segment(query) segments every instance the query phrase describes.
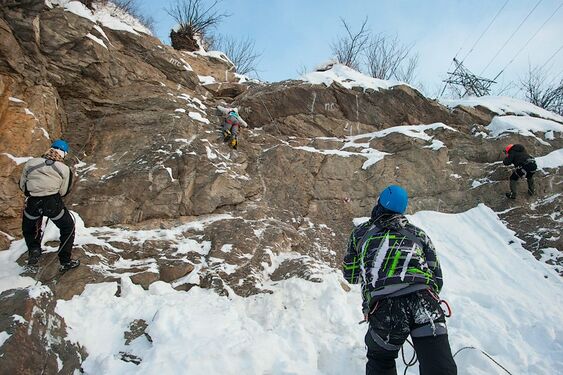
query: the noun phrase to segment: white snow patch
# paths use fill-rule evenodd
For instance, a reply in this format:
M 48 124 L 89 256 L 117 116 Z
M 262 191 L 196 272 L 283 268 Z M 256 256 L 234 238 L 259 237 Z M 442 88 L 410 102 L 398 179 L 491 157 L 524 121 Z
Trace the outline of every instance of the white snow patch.
M 17 103 L 26 103 L 22 100 L 14 97 L 9 97 L 9 101 L 11 101 Z
M 483 179 L 474 180 L 472 181 L 471 188 L 473 189 L 486 184 L 493 182 L 488 178 L 481 178 Z
M 197 121 L 207 124 L 211 123 L 210 122 L 208 119 L 203 117 L 200 113 L 196 112 L 189 112 L 188 115 L 191 118 Z
M 37 120 L 37 118 L 33 112 L 27 108 L 24 109 L 25 113 L 26 114 L 33 117 Z
M 361 87 L 365 89 L 372 89 L 376 90 L 383 89 L 388 89 L 394 86 L 405 84 L 397 81 L 383 80 L 367 76 L 342 64 L 334 64 L 329 70 L 323 71 L 318 71 L 307 73 L 299 78 L 303 80 L 315 84 L 325 84 L 328 88 L 334 81 L 349 89 L 356 87 Z
M 368 138 L 370 139 L 378 138 L 382 138 L 392 133 L 399 133 L 409 137 L 421 139 L 427 141 L 433 140 L 433 137 L 427 134 L 426 131 L 430 130 L 443 129 L 458 132 L 455 129 L 442 123 L 432 123 L 434 124 L 420 125 L 408 125 L 391 127 L 383 130 L 370 133 L 366 133 L 358 135 L 345 137 L 351 142 L 346 144 L 343 148 L 354 146 L 356 145 L 356 141 Z
M 109 39 L 103 30 L 99 25 L 94 25 L 94 27 L 109 43 Z
M 5 155 L 14 161 L 18 165 L 25 163 L 33 158 L 34 157 L 16 157 L 8 153 L 2 153 L 2 155 Z
M 1 348 L 10 336 L 11 338 L 11 334 L 6 333 L 8 332 L 2 331 L 4 332 L 0 332 L 0 346 Z
M 87 37 L 99 44 L 105 48 L 108 49 L 108 48 L 105 44 L 103 40 L 95 36 L 90 33 L 89 33 L 85 36 Z
M 182 108 L 177 108 L 179 109 L 175 109 L 175 112 L 185 113 L 186 111 L 186 110 Z
M 217 155 L 209 146 L 206 146 L 206 151 L 208 159 L 213 160 L 213 159 L 217 159 L 218 156 Z
M 362 150 L 362 152 L 349 152 L 347 151 L 330 149 L 326 150 L 320 150 L 313 147 L 307 146 L 297 146 L 292 148 L 313 153 L 319 153 L 325 155 L 334 155 L 343 157 L 358 156 L 364 157 L 367 159 L 361 167 L 365 170 L 379 161 L 383 160 L 385 155 L 391 155 L 388 153 L 369 148 Z
M 211 76 L 204 76 L 198 75 L 199 81 L 203 84 L 211 84 L 216 82 L 215 78 Z
M 165 168 L 169 174 L 172 182 L 174 182 L 178 180 L 174 178 L 173 175 L 172 169 L 169 167 L 165 167 Z
M 13 316 L 12 314 L 12 319 L 13 319 L 15 323 L 23 324 L 27 323 L 27 321 L 24 317 L 20 315 L 14 314 Z
M 563 149 L 559 149 L 552 152 L 547 155 L 535 158 L 537 165 L 539 169 L 552 168 L 557 168 L 563 166 Z
M 491 137 L 497 137 L 504 133 L 515 133 L 536 138 L 543 144 L 547 144 L 546 142 L 540 139 L 533 134 L 535 132 L 563 132 L 563 124 L 548 120 L 526 116 L 495 116 L 487 128 L 491 133 Z
M 233 247 L 233 245 L 231 244 L 225 244 L 221 247 L 220 251 L 222 252 L 229 253 L 232 251 Z
M 45 128 L 41 127 L 40 130 L 42 131 L 45 138 L 50 139 L 50 138 L 49 134 Z
M 523 115 L 535 115 L 546 119 L 550 119 L 559 122 L 563 122 L 563 116 L 551 112 L 525 101 L 509 97 L 497 96 L 484 96 L 482 97 L 472 97 L 460 99 L 440 99 L 440 103 L 441 103 L 451 108 L 461 105 L 471 107 L 482 106 L 500 115 L 508 114 Z
M 61 0 L 50 0 L 45 3 L 49 6 L 56 5 L 62 6 L 65 10 L 84 18 L 88 19 L 94 23 L 98 23 L 110 29 L 117 30 L 126 31 L 131 33 L 138 34 L 136 31 L 150 35 L 152 33 L 136 19 L 118 8 L 110 2 L 106 4 L 95 3 L 94 5 L 95 11 L 92 11 L 79 1 Z

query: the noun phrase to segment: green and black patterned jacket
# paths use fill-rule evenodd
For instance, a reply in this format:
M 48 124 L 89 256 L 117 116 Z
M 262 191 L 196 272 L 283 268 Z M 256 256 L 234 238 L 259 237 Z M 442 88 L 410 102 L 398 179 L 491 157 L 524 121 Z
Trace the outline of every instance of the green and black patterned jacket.
M 344 276 L 349 283 L 361 283 L 362 287 L 363 305 L 364 312 L 370 311 L 376 301 L 383 298 L 394 297 L 427 288 L 433 289 L 435 293 L 439 293 L 443 285 L 441 268 L 433 244 L 427 235 L 420 229 L 409 223 L 405 216 L 398 214 L 385 214 L 370 220 L 356 227 L 350 236 L 347 253 L 344 258 L 343 267 Z

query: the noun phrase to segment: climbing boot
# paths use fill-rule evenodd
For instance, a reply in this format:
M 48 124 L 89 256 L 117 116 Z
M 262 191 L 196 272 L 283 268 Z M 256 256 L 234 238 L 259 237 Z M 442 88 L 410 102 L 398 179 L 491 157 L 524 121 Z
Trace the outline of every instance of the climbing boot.
M 70 261 L 61 264 L 59 270 L 62 273 L 74 268 L 78 267 L 80 265 L 80 261 L 76 259 L 71 259 Z
M 509 184 L 510 188 L 510 192 L 505 194 L 507 195 L 506 196 L 511 199 L 515 199 L 517 194 L 516 195 L 517 189 L 517 180 L 510 179 L 510 183 Z
M 234 149 L 236 150 L 237 149 L 237 145 L 238 143 L 236 138 L 233 138 L 230 142 L 230 146 Z
M 527 179 L 528 187 L 528 193 L 531 197 L 532 196 L 535 194 L 535 190 L 534 181 L 532 177 L 531 177 Z
M 28 262 L 27 265 L 30 266 L 36 266 L 38 263 L 41 256 L 41 249 L 30 249 L 29 252 Z

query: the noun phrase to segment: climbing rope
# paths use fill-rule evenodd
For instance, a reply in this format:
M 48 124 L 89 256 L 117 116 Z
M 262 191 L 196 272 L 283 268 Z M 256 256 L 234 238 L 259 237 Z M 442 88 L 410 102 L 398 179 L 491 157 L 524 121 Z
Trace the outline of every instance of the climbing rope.
M 412 348 L 413 350 L 413 355 L 411 359 L 408 362 L 406 361 L 403 347 L 401 347 L 401 355 L 403 362 L 406 365 L 403 375 L 406 375 L 409 368 L 410 367 L 414 366 L 417 362 L 417 358 L 416 353 L 414 350 L 414 346 L 408 338 L 406 341 Z
M 512 375 L 509 371 L 498 362 L 490 355 L 484 351 L 475 347 L 471 346 L 467 346 L 459 349 L 453 356 L 455 358 L 456 355 L 462 351 L 468 349 L 478 350 L 480 352 L 492 361 L 499 367 L 504 370 L 507 374 Z
M 486 352 L 482 350 L 472 346 L 465 346 L 456 351 L 453 358 L 462 351 L 468 349 L 476 350 L 480 352 L 502 369 L 509 375 L 514 375 L 510 372 L 490 355 Z M 405 358 L 404 351 L 401 347 L 401 354 L 403 362 L 406 365 L 403 375 L 406 375 L 409 368 L 413 366 L 417 363 L 416 352 L 413 353 L 413 357 L 407 362 Z M 414 349 L 414 345 L 407 338 L 407 343 Z
M 40 269 L 36 276 L 36 281 L 35 286 L 37 286 L 40 281 L 41 277 L 44 272 L 54 261 L 54 260 L 58 258 L 57 256 L 54 256 L 45 266 Z M 71 216 L 72 219 L 74 224 L 73 229 L 71 233 L 59 248 L 56 253 L 56 255 L 58 255 L 60 251 L 66 244 L 70 238 L 75 232 L 76 226 L 76 221 L 72 212 L 68 211 Z M 42 234 L 42 239 L 45 232 L 45 230 Z M 47 225 L 45 225 L 45 229 L 46 229 Z M 47 223 L 48 221 L 50 219 L 47 219 Z

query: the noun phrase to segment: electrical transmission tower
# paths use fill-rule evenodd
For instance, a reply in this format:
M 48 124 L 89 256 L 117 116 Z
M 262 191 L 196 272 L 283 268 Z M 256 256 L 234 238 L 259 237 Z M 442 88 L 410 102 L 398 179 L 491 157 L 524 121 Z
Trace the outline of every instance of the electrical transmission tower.
M 459 94 L 460 97 L 471 96 L 482 96 L 490 94 L 490 88 L 492 84 L 496 83 L 496 81 L 480 77 L 479 77 L 474 74 L 455 58 L 453 60 L 455 67 L 454 72 L 448 72 L 449 78 L 443 81 Z

